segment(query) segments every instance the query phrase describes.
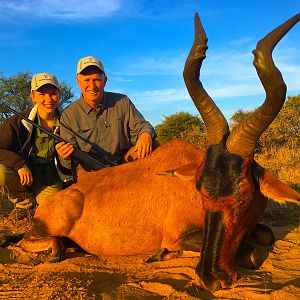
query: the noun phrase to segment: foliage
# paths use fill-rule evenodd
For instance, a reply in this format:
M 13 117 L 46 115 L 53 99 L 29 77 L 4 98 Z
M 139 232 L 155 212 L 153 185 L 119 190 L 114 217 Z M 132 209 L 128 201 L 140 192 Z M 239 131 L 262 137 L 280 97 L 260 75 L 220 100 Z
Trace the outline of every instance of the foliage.
M 231 127 L 233 127 L 240 123 L 248 117 L 252 112 L 253 111 L 245 111 L 242 109 L 240 109 L 237 111 L 231 116 L 230 121 L 234 123 L 231 124 Z
M 0 73 L 0 101 L 3 101 L 5 104 L 18 111 L 22 111 L 32 106 L 32 104 L 30 96 L 31 88 L 30 89 L 32 75 L 28 72 L 20 72 L 16 75 L 9 77 L 7 77 Z M 73 98 L 74 94 L 71 86 L 64 82 L 60 82 L 61 90 L 61 95 L 60 104 L 62 107 L 66 105 L 71 102 L 71 98 Z M 7 118 L 13 114 L 0 107 L 0 124 Z
M 61 107 L 65 107 L 70 103 L 72 102 L 72 98 L 75 96 L 73 91 L 72 90 L 72 86 L 69 85 L 65 82 L 63 81 L 59 83 L 60 85 L 60 90 L 61 94 L 60 99 L 60 105 Z
M 300 95 L 296 96 L 289 96 L 279 114 L 262 135 L 259 140 L 256 147 L 256 153 L 260 153 L 262 151 L 267 151 L 272 148 L 287 147 L 290 149 L 295 149 L 300 148 Z M 156 129 L 158 136 L 158 140 L 162 143 L 174 137 L 186 140 L 198 147 L 205 148 L 205 130 L 203 122 L 196 116 L 185 112 L 181 112 L 165 117 L 163 122 L 156 127 Z M 237 110 L 230 119 L 232 122 L 231 127 L 234 127 L 248 117 L 253 111 Z
M 198 130 L 198 134 L 204 131 L 204 125 L 197 115 L 193 115 L 187 112 L 179 112 L 169 116 L 165 116 L 163 121 L 155 127 L 158 136 L 158 140 L 161 144 L 173 138 L 179 138 L 183 139 L 187 134 L 191 130 Z
M 284 105 L 282 109 L 276 118 L 273 122 L 261 137 L 259 141 L 261 147 L 267 149 L 273 147 L 280 147 L 285 146 L 291 148 L 300 148 L 300 95 L 297 96 L 289 96 Z
M 255 159 L 259 164 L 265 168 L 270 172 L 276 177 L 290 186 L 299 192 L 300 192 L 300 163 L 299 148 L 292 148 L 285 145 L 284 146 L 278 147 L 265 148 L 259 153 L 255 155 Z
M 300 159 L 299 155 L 300 141 L 300 95 L 296 96 L 289 96 L 279 114 L 262 135 L 259 140 L 256 147 L 255 156 L 256 161 L 278 178 L 300 192 Z M 245 119 L 251 112 L 246 112 L 239 110 L 230 118 L 233 122 L 232 126 L 236 125 Z
M 279 147 L 286 146 L 292 148 L 300 146 L 300 121 L 299 117 L 300 113 L 300 95 L 296 96 L 289 96 L 280 112 L 275 119 L 270 125 L 267 130 L 263 133 L 258 142 L 256 148 L 256 154 L 264 149 L 269 149 L 273 147 Z M 232 128 L 238 124 L 243 121 L 246 117 L 250 115 L 253 111 L 247 111 L 239 110 L 233 114 L 230 121 L 233 121 Z
M 180 138 L 194 145 L 195 146 L 204 150 L 206 149 L 206 132 L 205 128 L 202 130 L 200 130 L 200 127 L 196 125 L 192 125 L 192 127 L 183 131 Z
M 6 104 L 16 110 L 21 111 L 26 109 L 31 106 L 31 102 L 29 97 L 30 91 L 30 84 L 31 76 L 29 72 L 21 73 L 20 71 L 17 75 L 7 78 L 1 74 L 0 79 L 0 99 Z M 11 113 L 5 110 L 0 107 L 0 120 L 2 121 L 11 115 Z

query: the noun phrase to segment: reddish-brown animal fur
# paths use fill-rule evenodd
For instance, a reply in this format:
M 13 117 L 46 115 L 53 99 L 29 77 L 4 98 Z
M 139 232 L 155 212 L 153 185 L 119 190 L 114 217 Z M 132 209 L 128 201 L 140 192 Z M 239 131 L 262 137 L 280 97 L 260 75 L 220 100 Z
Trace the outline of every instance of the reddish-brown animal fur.
M 201 196 L 195 188 L 195 181 L 187 181 L 177 178 L 157 175 L 161 171 L 175 168 L 180 165 L 195 162 L 200 166 L 204 157 L 204 152 L 188 143 L 177 139 L 163 145 L 156 150 L 148 158 L 119 166 L 100 170 L 96 172 L 81 174 L 78 182 L 67 189 L 49 198 L 38 207 L 34 218 L 42 220 L 48 225 L 49 234 L 53 236 L 66 236 L 72 239 L 88 252 L 98 255 L 105 254 L 152 254 L 162 248 L 167 248 L 172 251 L 180 249 L 178 238 L 185 231 L 187 225 L 192 224 L 202 227 L 202 219 Z
M 186 62 L 184 73 L 185 81 L 189 92 L 206 125 L 208 140 L 208 147 L 205 153 L 186 142 L 173 140 L 161 146 L 145 159 L 91 173 L 82 173 L 77 183 L 42 202 L 35 213 L 35 219 L 40 230 L 51 236 L 66 236 L 78 243 L 85 250 L 96 255 L 107 254 L 127 255 L 132 254 L 153 254 L 164 248 L 174 251 L 184 248 L 184 239 L 189 232 L 192 236 L 195 229 L 203 229 L 203 235 L 201 259 L 196 268 L 200 281 L 207 290 L 214 290 L 228 286 L 238 278 L 233 267 L 233 261 L 240 245 L 257 229 L 256 225 L 266 206 L 268 196 L 283 201 L 300 202 L 300 195 L 290 189 L 267 173 L 253 161 L 253 154 L 256 141 L 277 115 L 285 100 L 286 87 L 279 71 L 272 61 L 271 53 L 277 43 L 291 27 L 299 21 L 300 13 L 276 29 L 259 42 L 255 51 L 255 66 L 266 91 L 266 100 L 258 110 L 230 133 L 227 122 L 204 89 L 199 79 L 200 68 L 205 55 L 207 39 L 199 18 L 195 19 L 195 40 Z M 36 240 L 30 239 L 22 243 L 22 247 L 29 249 L 32 244 L 37 245 Z M 254 266 L 260 265 L 253 260 L 253 252 L 250 247 L 249 255 Z M 191 179 L 186 181 L 175 176 Z M 157 174 L 172 175 L 174 176 L 161 176 Z

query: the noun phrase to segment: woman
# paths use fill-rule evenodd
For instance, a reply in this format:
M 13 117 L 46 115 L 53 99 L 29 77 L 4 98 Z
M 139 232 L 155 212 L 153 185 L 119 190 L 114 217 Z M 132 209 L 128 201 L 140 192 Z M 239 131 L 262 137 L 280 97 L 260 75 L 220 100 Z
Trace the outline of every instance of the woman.
M 29 209 L 33 208 L 36 202 L 38 205 L 42 199 L 62 189 L 62 183 L 70 179 L 70 177 L 62 173 L 61 168 L 55 154 L 55 140 L 20 117 L 15 115 L 7 119 L 0 127 L 1 136 L 0 145 L 0 164 L 2 164 L 0 171 L 0 177 L 4 178 L 4 183 L 2 190 L 14 204 L 14 209 L 10 215 L 12 219 L 18 220 L 27 216 Z M 35 122 L 44 128 L 58 134 L 59 128 L 59 121 L 60 113 L 58 107 L 60 96 L 60 90 L 58 82 L 54 75 L 47 73 L 40 73 L 33 76 L 31 84 L 31 96 L 34 107 L 20 113 L 23 116 Z

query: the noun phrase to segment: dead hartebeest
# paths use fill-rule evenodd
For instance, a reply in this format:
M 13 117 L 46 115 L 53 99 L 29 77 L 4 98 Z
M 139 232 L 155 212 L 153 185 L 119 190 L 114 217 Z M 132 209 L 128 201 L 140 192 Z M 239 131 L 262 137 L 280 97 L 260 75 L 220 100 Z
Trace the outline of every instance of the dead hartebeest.
M 293 17 L 270 33 L 258 43 L 254 52 L 254 65 L 266 92 L 266 98 L 263 104 L 250 116 L 230 132 L 227 121 L 204 89 L 199 79 L 201 66 L 207 49 L 207 38 L 197 13 L 195 19 L 195 39 L 185 64 L 184 77 L 188 91 L 204 121 L 206 127 L 208 143 L 206 153 L 184 141 L 172 140 L 162 145 L 146 158 L 118 166 L 81 174 L 77 183 L 43 201 L 37 209 L 34 217 L 35 229 L 43 239 L 31 237 L 20 242 L 24 249 L 38 251 L 52 248 L 52 257 L 59 256 L 59 245 L 57 237 L 68 237 L 88 252 L 97 255 L 123 255 L 146 254 L 152 255 L 148 262 L 162 259 L 181 250 L 201 250 L 201 258 L 196 268 L 196 272 L 203 287 L 211 291 L 230 286 L 238 278 L 233 266 L 235 258 L 252 268 L 258 267 L 262 262 L 251 245 L 247 245 L 247 240 L 255 238 L 257 242 L 269 245 L 274 241 L 272 233 L 267 227 L 257 224 L 266 207 L 268 197 L 280 202 L 291 202 L 300 203 L 300 195 L 278 180 L 273 177 L 254 161 L 254 148 L 258 139 L 277 115 L 285 101 L 286 87 L 280 72 L 276 67 L 272 59 L 272 50 L 278 42 L 300 19 L 300 13 Z

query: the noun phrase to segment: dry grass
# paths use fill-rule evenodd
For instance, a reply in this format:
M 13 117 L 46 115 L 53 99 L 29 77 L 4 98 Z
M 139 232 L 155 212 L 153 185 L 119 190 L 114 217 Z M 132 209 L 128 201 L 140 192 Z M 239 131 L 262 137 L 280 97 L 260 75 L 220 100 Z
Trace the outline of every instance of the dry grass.
M 290 148 L 286 146 L 283 146 L 279 148 L 270 148 L 255 156 L 256 161 L 279 179 L 293 188 L 300 191 L 300 161 L 299 150 L 295 148 Z

